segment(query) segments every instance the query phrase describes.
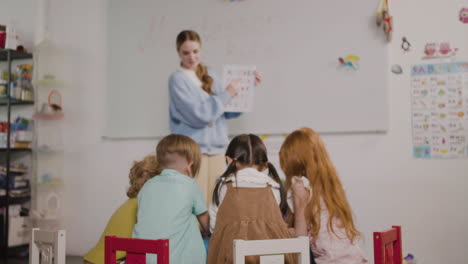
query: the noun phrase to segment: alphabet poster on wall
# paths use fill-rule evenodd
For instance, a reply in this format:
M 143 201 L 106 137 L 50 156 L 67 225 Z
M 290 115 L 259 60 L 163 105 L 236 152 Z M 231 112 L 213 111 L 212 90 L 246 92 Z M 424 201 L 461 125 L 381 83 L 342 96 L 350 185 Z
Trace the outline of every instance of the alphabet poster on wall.
M 229 103 L 225 106 L 225 111 L 230 112 L 250 112 L 253 110 L 254 100 L 255 74 L 256 66 L 234 65 L 223 65 L 223 87 L 227 87 L 231 81 L 235 80 L 239 80 L 239 91 L 238 95 L 231 99 Z
M 416 65 L 412 67 L 411 74 L 412 119 L 413 133 L 413 154 L 415 158 L 464 158 L 468 157 L 468 62 L 452 62 L 447 63 Z

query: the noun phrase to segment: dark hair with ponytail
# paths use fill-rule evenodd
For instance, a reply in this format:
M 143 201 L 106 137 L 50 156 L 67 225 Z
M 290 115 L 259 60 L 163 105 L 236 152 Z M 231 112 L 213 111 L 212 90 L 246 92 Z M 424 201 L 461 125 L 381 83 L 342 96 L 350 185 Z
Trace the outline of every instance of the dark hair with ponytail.
M 281 198 L 280 207 L 283 216 L 286 212 L 287 208 L 285 189 L 274 166 L 268 160 L 266 147 L 262 140 L 258 136 L 251 134 L 242 134 L 233 138 L 227 148 L 225 155 L 233 160 L 224 173 L 219 178 L 215 186 L 213 194 L 213 203 L 219 206 L 219 193 L 220 189 L 225 183 L 225 179 L 234 174 L 236 181 L 237 179 L 237 164 L 247 167 L 252 166 L 257 166 L 260 168 L 268 167 L 268 175 L 276 182 L 280 185 L 280 194 Z

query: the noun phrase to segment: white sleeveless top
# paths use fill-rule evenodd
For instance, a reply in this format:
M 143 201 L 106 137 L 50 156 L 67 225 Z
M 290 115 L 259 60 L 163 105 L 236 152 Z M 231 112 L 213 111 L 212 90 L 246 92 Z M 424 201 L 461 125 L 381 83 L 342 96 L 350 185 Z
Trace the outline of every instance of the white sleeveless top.
M 193 81 L 193 83 L 200 87 L 200 88 L 202 87 L 202 83 L 201 81 L 196 74 L 195 71 L 188 69 L 186 69 L 182 67 L 180 67 L 179 70 L 183 72 L 189 79 Z

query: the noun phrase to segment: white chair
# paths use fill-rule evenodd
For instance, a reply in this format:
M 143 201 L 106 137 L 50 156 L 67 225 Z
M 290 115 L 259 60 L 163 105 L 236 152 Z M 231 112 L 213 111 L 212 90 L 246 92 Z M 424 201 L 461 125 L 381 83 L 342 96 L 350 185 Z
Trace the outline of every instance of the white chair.
M 298 237 L 300 238 L 288 239 L 256 240 L 252 240 L 248 241 L 244 240 L 234 240 L 233 251 L 233 264 L 245 264 L 245 256 L 260 255 L 260 263 L 267 263 L 271 264 L 275 263 L 284 263 L 284 254 L 291 253 L 299 253 L 298 260 L 298 264 L 310 264 L 309 237 Z
M 65 230 L 51 231 L 43 231 L 38 228 L 33 228 L 31 234 L 32 232 L 32 237 L 30 245 L 30 251 L 29 264 L 65 264 Z

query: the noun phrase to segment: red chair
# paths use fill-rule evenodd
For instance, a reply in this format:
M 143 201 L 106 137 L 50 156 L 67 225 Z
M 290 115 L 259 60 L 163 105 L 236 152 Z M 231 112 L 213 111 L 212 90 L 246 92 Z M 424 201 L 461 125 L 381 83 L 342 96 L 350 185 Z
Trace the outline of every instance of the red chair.
M 146 254 L 157 254 L 157 264 L 169 264 L 169 239 L 162 239 L 154 240 L 131 238 L 124 238 L 113 236 L 105 236 L 105 264 L 116 264 L 116 251 L 127 251 L 126 264 L 146 264 Z
M 386 231 L 373 233 L 374 247 L 374 264 L 402 264 L 403 257 L 402 256 L 401 226 L 392 226 L 392 229 Z

